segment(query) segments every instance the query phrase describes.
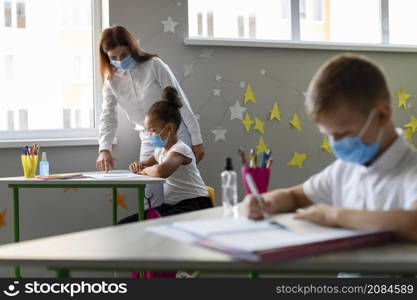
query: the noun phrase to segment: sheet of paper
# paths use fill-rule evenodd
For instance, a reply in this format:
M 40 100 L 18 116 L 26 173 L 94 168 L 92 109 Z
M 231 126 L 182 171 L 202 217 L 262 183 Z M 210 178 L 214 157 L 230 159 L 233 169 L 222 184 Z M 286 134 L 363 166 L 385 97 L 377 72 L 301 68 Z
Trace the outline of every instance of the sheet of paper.
M 88 172 L 82 174 L 87 177 L 96 179 L 111 178 L 125 178 L 141 176 L 126 170 L 112 170 L 107 173 L 103 172 L 105 171 L 93 172 Z
M 275 221 L 283 225 L 295 233 L 302 235 L 306 235 L 328 233 L 355 233 L 359 231 L 357 231 L 339 228 L 327 227 L 318 225 L 308 221 L 296 219 L 294 219 L 294 213 L 286 213 L 274 215 L 269 218 L 270 221 Z
M 345 237 L 355 235 L 355 233 L 349 232 L 318 233 L 306 235 L 307 234 L 301 235 L 291 231 L 279 230 L 265 230 L 261 231 L 240 232 L 229 234 L 220 234 L 209 237 L 209 240 L 230 249 L 235 249 L 241 251 L 246 251 L 250 252 L 285 247 L 300 245 Z
M 206 237 L 223 233 L 242 232 L 255 231 L 275 228 L 267 222 L 260 221 L 255 221 L 244 218 L 240 218 L 236 219 L 232 218 L 222 218 L 220 219 L 215 219 L 201 220 L 191 221 L 175 222 L 170 226 L 178 230 L 184 231 L 197 236 L 202 237 Z

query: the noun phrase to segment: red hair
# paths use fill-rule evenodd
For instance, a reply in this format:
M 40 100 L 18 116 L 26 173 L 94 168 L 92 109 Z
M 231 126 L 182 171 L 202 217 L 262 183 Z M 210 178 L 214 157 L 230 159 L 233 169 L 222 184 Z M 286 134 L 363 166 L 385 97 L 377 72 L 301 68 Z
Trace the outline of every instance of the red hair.
M 128 30 L 122 26 L 114 26 L 104 30 L 101 34 L 99 46 L 99 54 L 100 58 L 99 67 L 100 76 L 102 83 L 106 78 L 111 80 L 114 73 L 115 73 L 116 69 L 115 67 L 111 65 L 110 60 L 106 52 L 120 46 L 126 46 L 130 52 L 134 60 L 139 63 L 145 62 L 155 57 L 159 57 L 158 55 L 154 54 L 147 53 L 140 47 L 139 43 Z

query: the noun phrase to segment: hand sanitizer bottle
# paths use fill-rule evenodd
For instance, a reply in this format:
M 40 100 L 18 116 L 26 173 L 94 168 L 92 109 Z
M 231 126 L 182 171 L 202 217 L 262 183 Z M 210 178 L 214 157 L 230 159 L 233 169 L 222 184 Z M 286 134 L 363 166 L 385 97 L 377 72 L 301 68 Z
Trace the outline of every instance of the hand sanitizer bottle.
M 226 163 L 225 170 L 221 173 L 222 189 L 222 203 L 224 210 L 224 216 L 226 217 L 239 218 L 238 209 L 238 205 L 237 182 L 237 173 L 233 169 L 232 162 L 231 158 L 227 158 Z
M 42 159 L 39 164 L 39 170 L 40 176 L 49 176 L 49 162 L 47 161 L 47 157 L 46 152 L 42 152 Z

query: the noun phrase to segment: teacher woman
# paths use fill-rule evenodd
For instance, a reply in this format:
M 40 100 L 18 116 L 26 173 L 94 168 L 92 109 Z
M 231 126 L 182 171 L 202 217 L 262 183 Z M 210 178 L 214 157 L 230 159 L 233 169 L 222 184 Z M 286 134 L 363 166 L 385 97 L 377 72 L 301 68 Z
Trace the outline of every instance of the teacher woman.
M 141 141 L 140 154 L 140 161 L 144 160 L 155 152 L 144 130 L 144 118 L 152 104 L 161 99 L 161 91 L 168 86 L 172 86 L 176 88 L 182 98 L 183 106 L 180 111 L 183 121 L 178 130 L 178 138 L 190 146 L 194 152 L 197 162 L 204 158 L 204 149 L 199 124 L 193 112 L 185 94 L 169 67 L 157 55 L 144 52 L 135 38 L 123 26 L 115 26 L 106 29 L 102 32 L 99 45 L 100 67 L 100 75 L 103 86 L 103 103 L 99 126 L 99 155 L 96 162 L 97 169 L 107 171 L 114 166 L 112 154 L 112 144 L 117 128 L 117 104 L 123 109 L 128 119 L 139 132 L 139 137 Z M 147 185 L 146 197 L 153 197 L 152 204 L 158 205 L 157 200 L 162 201 L 162 185 L 157 186 Z

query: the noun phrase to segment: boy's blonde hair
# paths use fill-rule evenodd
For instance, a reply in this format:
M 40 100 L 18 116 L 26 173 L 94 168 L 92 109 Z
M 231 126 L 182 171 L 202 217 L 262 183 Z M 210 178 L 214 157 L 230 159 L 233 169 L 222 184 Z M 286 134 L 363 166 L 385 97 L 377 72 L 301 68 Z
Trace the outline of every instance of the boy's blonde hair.
M 341 54 L 330 59 L 317 71 L 309 85 L 306 98 L 306 106 L 307 112 L 315 121 L 321 113 L 326 113 L 345 104 L 349 105 L 353 109 L 367 115 L 377 102 L 382 101 L 390 101 L 390 93 L 384 73 L 380 67 L 364 56 L 352 54 Z

